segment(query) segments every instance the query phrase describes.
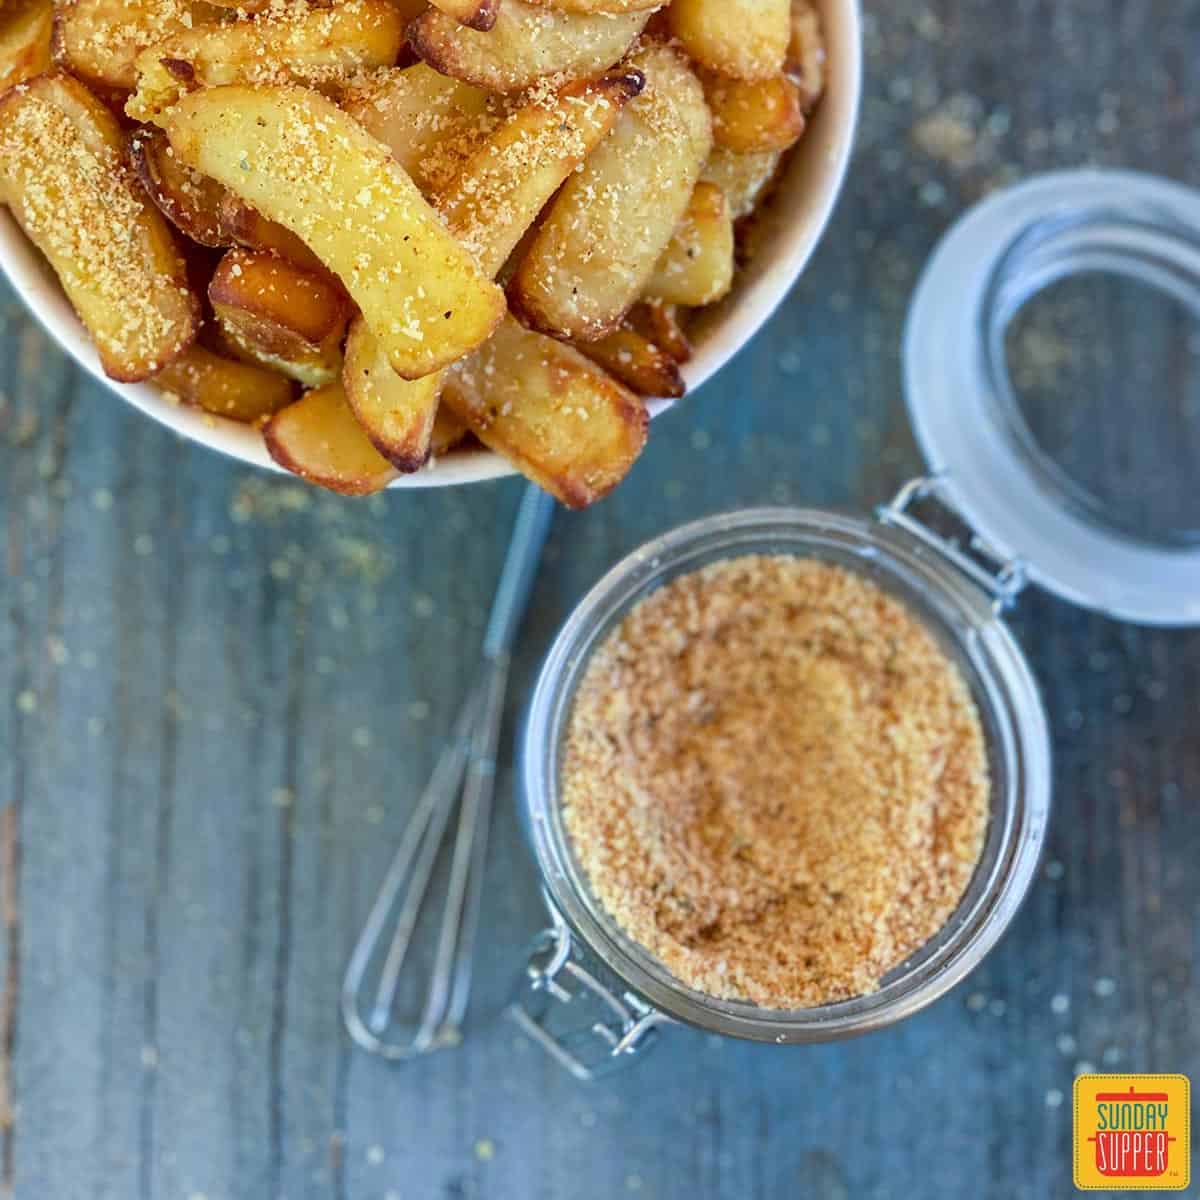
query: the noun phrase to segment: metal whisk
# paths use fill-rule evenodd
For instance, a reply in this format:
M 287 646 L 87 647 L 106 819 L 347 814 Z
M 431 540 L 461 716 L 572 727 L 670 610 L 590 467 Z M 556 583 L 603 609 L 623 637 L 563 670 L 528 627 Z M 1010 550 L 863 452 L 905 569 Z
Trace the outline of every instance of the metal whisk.
M 524 614 L 553 513 L 553 500 L 532 484 L 523 495 L 485 634 L 481 667 L 410 821 L 349 960 L 341 991 L 342 1018 L 352 1038 L 361 1048 L 392 1060 L 403 1060 L 458 1044 L 470 989 L 472 962 L 494 788 L 495 758 L 513 642 Z M 428 991 L 416 1028 L 401 1029 L 393 1019 L 395 996 L 419 916 L 427 897 L 435 864 L 456 801 L 461 796 L 459 818 Z M 366 984 L 369 967 L 383 947 L 389 924 L 392 931 L 373 996 Z

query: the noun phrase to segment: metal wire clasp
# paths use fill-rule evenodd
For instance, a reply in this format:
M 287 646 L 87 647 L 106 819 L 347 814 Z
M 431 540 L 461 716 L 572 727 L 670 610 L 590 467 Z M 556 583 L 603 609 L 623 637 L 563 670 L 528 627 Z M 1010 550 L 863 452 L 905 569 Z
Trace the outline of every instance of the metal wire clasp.
M 956 539 L 940 534 L 925 524 L 909 511 L 915 503 L 928 499 L 936 500 L 942 509 L 962 523 L 963 518 L 946 494 L 944 475 L 937 474 L 911 480 L 904 485 L 889 504 L 880 506 L 876 511 L 880 521 L 903 529 L 940 555 L 945 557 L 983 589 L 991 597 L 993 611 L 998 614 L 1008 609 L 1027 583 L 1026 567 L 1021 560 L 1007 557 L 972 530 L 965 549 Z
M 518 1026 L 576 1078 L 587 1083 L 624 1065 L 653 1044 L 658 1027 L 676 1022 L 627 990 L 619 995 L 573 957 L 573 939 L 566 922 L 547 898 L 552 924 L 535 938 L 525 972 L 507 1012 Z M 558 1035 L 547 1026 L 555 1005 L 574 1006 L 571 1012 L 579 1012 L 589 1000 L 600 1006 L 602 1017 L 589 1025 L 583 1022 Z

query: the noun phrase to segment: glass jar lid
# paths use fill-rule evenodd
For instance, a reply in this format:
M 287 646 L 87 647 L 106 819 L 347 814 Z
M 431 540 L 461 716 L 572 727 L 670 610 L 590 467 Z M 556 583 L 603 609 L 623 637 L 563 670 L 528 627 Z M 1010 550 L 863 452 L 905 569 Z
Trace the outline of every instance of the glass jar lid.
M 1130 526 L 1119 504 L 1100 496 L 1066 472 L 1038 441 L 1025 417 L 1009 363 L 1009 335 L 1022 310 L 1041 293 L 1062 281 L 1101 276 L 1160 293 L 1200 323 L 1200 195 L 1169 181 L 1129 172 L 1081 170 L 1043 175 L 991 197 L 965 215 L 943 239 L 926 266 L 910 308 L 904 344 L 904 382 L 913 430 L 944 498 L 997 555 L 1019 564 L 1028 578 L 1072 602 L 1133 622 L 1161 625 L 1200 624 L 1200 530 L 1179 522 L 1150 532 Z M 1152 415 L 1160 397 L 1139 394 L 1133 379 L 1125 415 L 1132 430 Z M 1088 425 L 1087 395 L 1065 395 L 1062 404 L 1081 406 L 1078 437 L 1099 437 Z

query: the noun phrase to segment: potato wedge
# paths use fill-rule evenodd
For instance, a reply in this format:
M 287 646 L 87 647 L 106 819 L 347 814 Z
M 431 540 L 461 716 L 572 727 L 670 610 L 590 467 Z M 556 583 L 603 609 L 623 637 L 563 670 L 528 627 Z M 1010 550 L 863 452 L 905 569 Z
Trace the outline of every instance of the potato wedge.
M 0 7 L 0 92 L 49 70 L 51 65 L 51 41 L 53 25 L 53 0 L 9 0 Z
M 153 377 L 152 382 L 170 397 L 218 416 L 246 423 L 253 423 L 272 414 L 293 401 L 296 390 L 292 382 L 275 372 L 224 357 L 198 345 L 192 345 L 174 362 Z
M 767 79 L 779 74 L 783 68 L 791 34 L 790 0 L 674 0 L 667 12 L 670 28 L 692 58 L 702 66 L 731 77 L 752 80 Z
M 740 153 L 721 147 L 715 147 L 702 173 L 701 180 L 716 184 L 725 195 L 731 215 L 735 221 L 751 214 L 777 174 L 782 157 L 780 151 L 767 151 L 755 153 Z
M 826 71 L 826 51 L 820 16 L 809 0 L 791 0 L 790 37 L 784 70 L 800 89 L 802 106 L 805 113 L 812 112 L 824 91 Z
M 484 273 L 495 277 L 552 195 L 612 129 L 624 105 L 643 90 L 645 79 L 639 70 L 632 69 L 612 72 L 594 81 L 570 85 L 550 100 L 529 105 L 514 114 L 472 157 L 453 184 L 437 198 L 436 205 L 451 231 L 472 252 Z
M 712 113 L 714 144 L 742 153 L 786 150 L 799 140 L 806 126 L 802 90 L 785 74 L 759 81 L 737 80 L 703 71 L 701 77 L 704 84 L 706 101 Z
M 323 273 L 332 281 L 336 282 L 313 252 L 293 233 L 282 225 L 268 219 L 228 189 L 223 189 L 224 193 L 218 206 L 220 227 L 227 238 L 225 245 L 238 244 L 251 249 L 270 252 L 309 271 Z
M 508 286 L 509 303 L 528 325 L 571 340 L 593 340 L 613 331 L 642 291 L 684 213 L 693 188 L 711 148 L 711 123 L 700 83 L 679 54 L 667 45 L 649 44 L 626 64 L 642 72 L 647 82 L 642 94 L 627 104 L 609 136 L 564 185 Z
M 310 391 L 270 417 L 264 426 L 264 440 L 271 457 L 287 470 L 313 483 L 344 495 L 367 495 L 381 490 L 396 477 L 396 470 L 375 449 L 355 419 L 348 403 L 341 382 Z
M 532 5 L 562 12 L 582 14 L 620 14 L 636 12 L 652 12 L 663 7 L 664 0 L 528 0 Z
M 294 232 L 344 284 L 398 374 L 413 380 L 452 363 L 486 339 L 505 312 L 504 296 L 456 241 L 388 151 L 348 115 L 318 94 L 300 88 L 230 86 L 193 92 L 167 113 L 165 126 L 174 151 L 187 164 L 224 184 L 259 212 Z
M 195 338 L 199 322 L 199 301 L 187 286 L 185 263 L 162 216 L 149 201 L 126 162 L 126 142 L 114 116 L 82 83 L 62 73 L 42 75 L 0 96 L 0 200 L 8 204 L 17 222 L 50 262 L 74 308 L 92 336 L 106 374 L 120 381 L 145 380 L 180 355 Z
M 445 372 L 437 372 L 417 380 L 405 380 L 395 373 L 364 320 L 358 316 L 352 324 L 346 343 L 343 378 L 347 399 L 354 416 L 378 452 L 400 471 L 407 473 L 420 470 L 432 453 L 432 437 Z
M 431 0 L 432 6 L 454 19 L 458 23 L 478 31 L 488 31 L 494 26 L 500 5 L 500 0 Z
M 228 191 L 214 181 L 186 166 L 176 158 L 163 131 L 153 127 L 139 127 L 129 137 L 129 154 L 132 167 L 147 193 L 159 209 L 176 228 L 193 240 L 204 246 L 217 247 L 229 245 L 232 239 L 220 220 L 220 205 Z
M 646 296 L 666 303 L 697 307 L 716 302 L 725 296 L 731 289 L 735 267 L 735 245 L 733 221 L 723 191 L 713 183 L 699 182 L 695 187 L 686 213 L 657 264 L 645 290 Z
M 374 137 L 383 143 L 426 195 L 448 183 L 502 119 L 500 99 L 472 85 L 440 74 L 423 62 L 409 67 L 378 72 L 360 85 L 351 88 L 340 104 Z
M 362 68 L 393 65 L 403 44 L 405 24 L 399 12 L 388 0 L 348 0 L 334 7 L 315 7 L 299 11 L 268 12 L 254 18 L 229 22 L 215 28 L 185 30 L 154 44 L 137 56 L 137 88 L 126 105 L 126 113 L 137 121 L 152 121 L 187 93 L 200 88 L 236 84 L 277 84 L 298 83 L 322 90 L 336 89 Z
M 622 106 L 645 82 L 637 72 L 615 72 L 594 82 L 569 86 L 555 97 L 534 103 L 517 112 L 490 137 L 466 165 L 437 205 L 449 228 L 474 255 L 482 271 L 494 276 L 563 180 L 611 128 Z M 436 375 L 412 382 L 397 377 L 363 322 L 355 321 L 347 346 L 344 382 L 352 409 L 375 446 L 401 471 L 417 470 L 429 455 L 442 380 Z
M 445 455 L 460 446 L 470 436 L 467 427 L 446 405 L 439 404 L 431 437 L 430 454 L 431 459 Z
M 55 6 L 53 40 L 54 58 L 93 88 L 132 91 L 136 81 L 136 58 L 146 48 L 178 32 L 216 23 L 225 15 L 224 10 L 199 0 L 60 0 Z
M 620 60 L 646 24 L 650 14 L 638 11 L 621 15 L 565 13 L 533 6 L 520 0 L 503 0 L 492 29 L 485 33 L 467 29 L 442 12 L 433 8 L 411 23 L 408 32 L 409 41 L 416 54 L 436 70 L 492 91 L 510 92 L 523 90 L 545 76 L 553 75 L 561 83 L 598 76 Z
M 584 508 L 606 494 L 626 475 L 645 444 L 649 418 L 641 400 L 572 347 L 526 329 L 511 318 L 506 318 L 491 339 L 470 357 L 447 372 L 443 401 L 480 441 L 512 462 L 521 472 L 571 508 Z
M 342 362 L 341 343 L 352 312 L 344 293 L 322 275 L 311 273 L 272 254 L 238 248 L 229 251 L 221 260 L 208 287 L 208 296 L 219 326 L 234 345 L 254 359 L 310 387 L 324 386 L 340 377 Z
M 671 357 L 679 366 L 687 363 L 692 357 L 692 347 L 680 318 L 677 306 L 651 300 L 642 300 L 632 309 L 627 319 L 631 327 L 642 334 L 645 338 Z
M 630 326 L 624 326 L 598 341 L 578 343 L 575 348 L 637 394 L 646 397 L 679 398 L 685 394 L 686 388 L 677 363 L 672 357 Z

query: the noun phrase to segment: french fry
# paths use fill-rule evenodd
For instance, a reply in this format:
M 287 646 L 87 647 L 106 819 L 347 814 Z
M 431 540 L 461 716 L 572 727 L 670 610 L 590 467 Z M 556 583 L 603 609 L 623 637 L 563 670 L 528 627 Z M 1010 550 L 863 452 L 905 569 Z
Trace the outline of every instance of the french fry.
M 679 398 L 685 394 L 686 388 L 677 364 L 672 357 L 630 326 L 624 326 L 598 341 L 578 343 L 575 348 L 637 394 L 646 397 Z
M 268 219 L 228 189 L 223 189 L 224 193 L 218 205 L 219 226 L 227 238 L 226 245 L 237 244 L 251 249 L 270 252 L 309 271 L 328 274 L 320 260 L 296 235 L 279 223 Z
M 146 48 L 178 32 L 213 24 L 224 16 L 224 10 L 201 0 L 60 0 L 55 5 L 53 39 L 54 58 L 73 74 L 94 88 L 129 92 L 136 85 L 136 58 Z
M 735 249 L 733 221 L 723 192 L 716 184 L 701 182 L 695 186 L 687 211 L 658 262 L 645 290 L 647 296 L 665 303 L 696 307 L 713 303 L 725 296 L 732 286 L 735 264 Z
M 555 76 L 561 83 L 598 76 L 623 57 L 648 20 L 649 13 L 597 14 L 566 13 L 533 6 L 520 0 L 503 0 L 492 29 L 485 33 L 465 28 L 441 11 L 431 9 L 413 21 L 408 30 L 409 41 L 416 54 L 436 70 L 495 92 L 521 91 L 545 76 Z
M 227 23 L 215 28 L 184 30 L 149 47 L 136 57 L 137 88 L 126 105 L 126 113 L 137 121 L 155 121 L 162 112 L 194 89 L 235 84 L 302 84 L 322 90 L 339 87 L 360 69 L 394 64 L 403 42 L 405 25 L 399 11 L 387 0 L 345 0 L 343 4 L 276 15 L 272 13 Z
M 702 66 L 731 77 L 750 80 L 767 79 L 779 74 L 783 68 L 790 37 L 790 0 L 674 0 L 667 12 L 670 29 L 693 59 Z
M 0 92 L 49 70 L 51 65 L 51 42 L 53 23 L 53 0 L 10 0 L 7 4 L 0 5 Z
M 60 72 L 39 76 L 0 97 L 0 200 L 7 203 L 20 226 L 48 260 L 96 346 L 106 374 L 119 381 L 145 380 L 180 355 L 195 338 L 199 321 L 199 302 L 187 285 L 186 266 L 166 224 L 135 179 L 125 159 L 125 140 L 113 114 L 78 81 Z
M 340 105 L 372 135 L 391 150 L 395 158 L 426 194 L 447 183 L 461 169 L 464 162 L 494 129 L 501 119 L 497 98 L 471 84 L 437 73 L 424 62 L 409 67 L 378 72 L 344 96 Z
M 207 291 L 219 327 L 242 352 L 309 387 L 322 387 L 338 378 L 342 367 L 341 342 L 352 311 L 342 291 L 321 275 L 310 273 L 272 254 L 240 249 L 230 250 L 219 263 Z
M 809 0 L 791 0 L 790 35 L 785 67 L 785 71 L 800 89 L 803 112 L 808 113 L 815 107 L 825 89 L 826 52 L 819 14 Z
M 599 499 L 623 479 L 644 447 L 649 417 L 641 400 L 572 347 L 526 329 L 507 317 L 492 338 L 470 357 L 448 371 L 442 400 L 482 443 L 511 461 L 520 471 L 571 508 L 584 508 Z
M 296 394 L 293 383 L 275 372 L 221 356 L 199 345 L 192 345 L 173 363 L 154 376 L 152 382 L 169 396 L 218 416 L 245 423 L 253 423 L 273 413 L 291 402 Z
M 452 233 L 471 251 L 483 273 L 494 276 L 558 186 L 611 129 L 623 105 L 643 87 L 643 77 L 635 71 L 614 72 L 594 82 L 569 86 L 550 101 L 535 103 L 513 114 L 466 163 L 457 179 L 438 201 L 438 208 Z M 362 321 L 355 321 L 348 344 L 344 379 L 350 406 L 377 449 L 402 471 L 417 470 L 429 456 L 442 379 L 434 375 L 411 383 L 396 376 Z
M 151 127 L 140 127 L 131 134 L 129 141 L 130 160 L 134 170 L 150 198 L 174 226 L 190 238 L 204 246 L 217 247 L 228 245 L 232 240 L 220 217 L 220 204 L 227 191 L 214 181 L 186 166 L 175 157 L 162 130 Z
M 327 99 L 301 88 L 228 86 L 191 93 L 166 114 L 165 126 L 172 146 L 185 163 L 218 180 L 263 215 L 293 231 L 341 282 L 357 305 L 395 370 L 413 380 L 456 361 L 487 338 L 505 312 L 503 293 L 490 281 L 448 231 L 385 147 Z
M 799 140 L 805 130 L 804 97 L 800 87 L 784 74 L 762 81 L 737 80 L 705 71 L 701 76 L 705 90 L 705 96 L 713 118 L 714 144 L 742 153 L 786 150 Z
M 680 320 L 677 306 L 653 300 L 644 300 L 633 307 L 627 319 L 631 326 L 673 359 L 679 366 L 687 363 L 692 358 L 692 347 Z
M 336 382 L 323 388 L 312 390 L 272 415 L 264 426 L 264 440 L 271 457 L 287 470 L 313 483 L 344 495 L 367 495 L 381 490 L 396 477 L 396 470 L 375 449 L 357 422 L 349 406 L 341 382 Z
M 766 151 L 754 153 L 740 153 L 721 147 L 715 147 L 702 173 L 701 180 L 716 184 L 725 195 L 731 215 L 735 221 L 750 215 L 777 174 L 782 156 L 780 151 Z
M 494 27 L 501 0 L 431 0 L 432 6 L 450 17 L 460 24 L 478 31 L 487 31 Z
M 550 101 L 531 104 L 514 114 L 472 157 L 452 185 L 438 196 L 436 203 L 449 228 L 474 255 L 484 273 L 495 276 L 548 201 L 563 183 L 611 131 L 626 103 L 642 91 L 646 80 L 638 69 L 616 70 L 594 81 L 568 86 Z
M 395 373 L 364 320 L 358 316 L 352 324 L 346 344 L 343 378 L 347 399 L 354 416 L 377 451 L 401 472 L 409 473 L 420 469 L 429 458 L 444 373 L 438 372 L 416 380 L 405 380 Z
M 439 405 L 431 437 L 430 454 L 431 458 L 444 456 L 460 446 L 469 437 L 469 431 L 464 423 L 445 405 Z
M 566 13 L 587 14 L 622 14 L 636 12 L 652 12 L 663 7 L 664 0 L 527 0 L 532 5 Z
M 626 106 L 611 133 L 563 187 L 508 286 L 510 304 L 526 323 L 543 331 L 575 341 L 596 339 L 614 330 L 643 289 L 685 211 L 691 192 L 711 148 L 711 124 L 700 83 L 679 54 L 668 46 L 650 44 L 629 60 L 628 66 L 641 71 L 647 81 L 644 91 Z

